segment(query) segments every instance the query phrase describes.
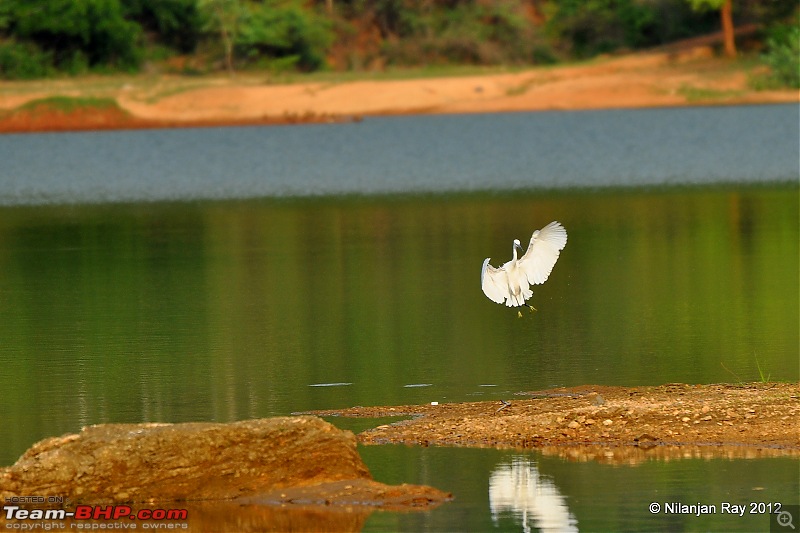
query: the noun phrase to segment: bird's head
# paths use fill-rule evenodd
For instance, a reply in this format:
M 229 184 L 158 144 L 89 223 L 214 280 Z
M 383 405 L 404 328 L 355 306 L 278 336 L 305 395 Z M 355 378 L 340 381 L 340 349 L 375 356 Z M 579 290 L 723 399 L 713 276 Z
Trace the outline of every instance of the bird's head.
M 513 244 L 513 248 L 516 249 L 520 249 L 520 251 L 522 250 L 520 241 L 518 239 L 514 239 Z

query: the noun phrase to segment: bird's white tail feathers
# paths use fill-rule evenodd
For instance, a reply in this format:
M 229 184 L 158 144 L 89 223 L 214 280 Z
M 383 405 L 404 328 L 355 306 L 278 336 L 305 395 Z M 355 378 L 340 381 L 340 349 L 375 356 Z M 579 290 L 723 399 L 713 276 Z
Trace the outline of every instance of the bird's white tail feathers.
M 532 291 L 528 288 L 522 287 L 522 291 L 518 293 L 514 294 L 509 294 L 506 300 L 505 305 L 509 307 L 515 307 L 525 305 L 526 300 L 532 297 Z

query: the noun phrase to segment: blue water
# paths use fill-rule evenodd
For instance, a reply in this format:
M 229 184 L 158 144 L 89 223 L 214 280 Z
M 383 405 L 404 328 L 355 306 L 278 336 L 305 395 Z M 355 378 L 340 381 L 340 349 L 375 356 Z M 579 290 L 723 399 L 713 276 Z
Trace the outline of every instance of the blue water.
M 0 204 L 214 199 L 274 196 L 484 191 L 537 188 L 630 186 L 732 182 L 796 181 L 798 177 L 798 105 L 790 104 L 768 106 L 562 112 L 369 118 L 360 123 L 292 126 L 12 135 L 0 136 Z

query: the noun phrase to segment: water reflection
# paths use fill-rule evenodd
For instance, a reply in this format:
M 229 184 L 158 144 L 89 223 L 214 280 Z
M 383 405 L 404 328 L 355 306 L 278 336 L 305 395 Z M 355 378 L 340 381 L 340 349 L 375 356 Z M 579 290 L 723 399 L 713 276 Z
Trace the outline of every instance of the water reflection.
M 592 383 L 632 386 L 680 382 L 699 383 L 759 380 L 757 361 L 773 380 L 798 380 L 798 206 L 796 186 L 723 189 L 488 195 L 113 206 L 0 208 L 0 377 L 4 385 L 0 417 L 6 423 L 0 461 L 8 465 L 36 440 L 100 422 L 225 421 L 329 408 L 507 398 L 513 392 Z M 479 268 L 484 257 L 505 253 L 505 241 L 528 234 L 532 225 L 559 218 L 570 228 L 570 242 L 551 278 L 533 294 L 538 311 L 518 320 L 515 312 L 489 302 L 479 289 Z
M 718 459 L 735 460 L 739 459 L 796 458 L 800 457 L 800 449 L 730 445 L 659 445 L 647 448 L 635 446 L 616 446 L 582 445 L 580 446 L 546 446 L 535 450 L 543 456 L 555 457 L 571 462 L 594 462 L 611 465 L 638 466 L 652 461 L 663 462 L 686 460 L 713 460 Z
M 662 445 L 646 450 L 598 447 L 582 455 L 582 447 L 559 447 L 574 452 L 562 453 L 557 449 L 522 451 L 510 450 L 383 445 L 361 447 L 360 452 L 374 477 L 384 482 L 429 484 L 454 493 L 454 500 L 428 513 L 397 514 L 373 513 L 365 523 L 364 532 L 407 531 L 451 532 L 456 531 L 522 531 L 522 507 L 526 505 L 525 490 L 520 490 L 515 511 L 513 491 L 515 484 L 512 464 L 521 464 L 522 474 L 516 479 L 534 478 L 538 487 L 547 486 L 556 501 L 566 505 L 556 515 L 575 519 L 570 528 L 585 531 L 706 531 L 748 532 L 769 530 L 768 518 L 762 515 L 653 515 L 647 508 L 654 501 L 677 501 L 691 503 L 706 503 L 762 501 L 796 501 L 800 488 L 797 456 L 784 455 L 781 451 L 738 447 L 689 447 L 683 454 L 676 448 L 662 452 Z M 502 478 L 505 496 L 495 504 L 487 500 L 487 489 L 495 478 Z M 539 527 L 528 505 L 527 524 L 533 531 Z M 537 473 L 525 472 L 525 460 Z M 612 452 L 615 458 L 603 460 L 605 452 Z
M 539 530 L 547 532 L 578 532 L 577 520 L 569 510 L 565 498 L 552 481 L 540 475 L 535 464 L 524 456 L 514 456 L 510 463 L 498 465 L 491 474 L 489 481 L 489 503 L 493 521 L 497 524 L 501 513 L 510 512 L 521 524 L 524 532 L 530 533 L 532 526 Z
M 219 501 L 197 502 L 193 501 L 170 505 L 187 510 L 188 520 L 169 522 L 144 521 L 118 526 L 121 531 L 126 526 L 139 526 L 131 529 L 177 530 L 182 531 L 187 530 L 193 533 L 215 533 L 226 532 L 249 533 L 283 533 L 296 531 L 311 532 L 359 532 L 374 509 L 367 506 L 316 506 L 290 505 L 286 506 L 242 504 L 235 501 Z M 73 531 L 79 529 L 101 531 L 109 529 L 109 521 L 82 520 L 78 521 L 70 519 L 56 524 L 55 531 L 62 525 L 68 530 Z M 43 521 L 35 525 L 45 531 L 50 522 Z M 148 506 L 136 505 L 132 507 L 134 513 Z M 8 526 L 20 524 L 6 523 L 6 529 L 12 529 Z

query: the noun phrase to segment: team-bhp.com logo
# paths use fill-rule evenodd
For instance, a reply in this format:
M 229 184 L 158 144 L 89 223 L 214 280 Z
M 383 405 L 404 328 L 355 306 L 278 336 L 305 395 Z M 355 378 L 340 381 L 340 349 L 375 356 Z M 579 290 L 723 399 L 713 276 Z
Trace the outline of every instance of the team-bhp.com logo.
M 2 515 L 5 520 L 5 529 L 22 531 L 64 529 L 165 529 L 187 529 L 188 509 L 176 509 L 144 508 L 135 510 L 128 505 L 110 505 L 106 506 L 77 505 L 72 511 L 56 508 L 24 508 L 19 505 L 6 504 L 2 509 Z M 117 525 L 105 524 L 100 528 L 96 522 L 88 521 L 118 521 Z

